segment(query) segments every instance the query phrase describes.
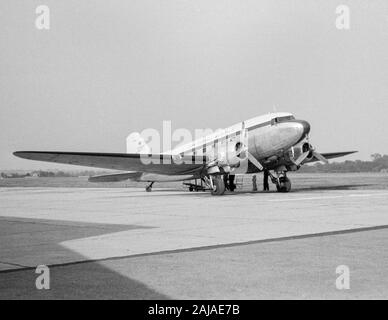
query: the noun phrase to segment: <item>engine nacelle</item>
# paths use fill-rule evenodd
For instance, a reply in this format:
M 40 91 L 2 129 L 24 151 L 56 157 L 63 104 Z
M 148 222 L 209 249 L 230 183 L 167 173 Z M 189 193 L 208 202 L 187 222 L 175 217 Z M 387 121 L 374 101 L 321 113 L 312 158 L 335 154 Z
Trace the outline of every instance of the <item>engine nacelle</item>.
M 232 168 L 234 167 L 238 167 L 239 166 L 241 161 L 245 158 L 243 152 L 244 154 L 244 146 L 242 142 L 241 141 L 237 141 L 233 142 L 234 141 L 230 142 L 229 142 L 227 146 L 226 151 L 221 152 L 218 157 L 218 165 L 223 167 L 224 166 L 228 166 Z
M 304 160 L 308 160 L 312 159 L 313 155 L 313 150 L 314 150 L 311 144 L 309 143 L 308 138 L 306 138 L 300 142 L 292 147 L 290 149 L 288 153 L 289 160 L 293 163 L 294 163 L 304 154 L 308 153 Z
M 302 146 L 302 150 L 303 154 L 305 152 L 309 152 L 306 158 L 308 160 L 310 160 L 313 156 L 313 147 L 307 142 L 305 142 Z

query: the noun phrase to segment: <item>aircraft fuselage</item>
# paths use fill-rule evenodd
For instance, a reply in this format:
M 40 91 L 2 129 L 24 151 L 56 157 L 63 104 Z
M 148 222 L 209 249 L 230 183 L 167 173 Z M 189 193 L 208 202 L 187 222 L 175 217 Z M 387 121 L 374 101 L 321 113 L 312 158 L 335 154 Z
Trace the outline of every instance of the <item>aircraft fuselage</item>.
M 254 118 L 247 120 L 205 137 L 184 146 L 174 149 L 174 153 L 187 154 L 204 155 L 208 156 L 210 160 L 227 158 L 227 162 L 232 164 L 232 169 L 230 174 L 238 174 L 251 173 L 260 171 L 257 167 L 251 164 L 247 159 L 245 161 L 236 158 L 236 166 L 233 166 L 233 159 L 237 149 L 236 145 L 242 141 L 251 155 L 264 164 L 267 169 L 275 169 L 280 166 L 285 166 L 287 170 L 296 170 L 297 168 L 292 160 L 302 153 L 302 148 L 305 143 L 309 146 L 307 137 L 310 130 L 310 126 L 308 122 L 303 120 L 296 120 L 292 114 L 286 113 L 275 113 Z

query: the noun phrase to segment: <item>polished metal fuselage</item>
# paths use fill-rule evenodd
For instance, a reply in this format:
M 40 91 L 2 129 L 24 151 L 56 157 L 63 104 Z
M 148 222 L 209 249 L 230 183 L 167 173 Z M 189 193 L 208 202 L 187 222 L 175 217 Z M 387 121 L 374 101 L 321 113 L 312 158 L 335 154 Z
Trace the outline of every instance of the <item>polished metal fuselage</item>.
M 251 119 L 227 128 L 218 134 L 214 134 L 195 141 L 188 145 L 180 148 L 179 153 L 185 154 L 206 155 L 210 161 L 217 160 L 225 163 L 229 163 L 231 167 L 231 174 L 238 174 L 258 172 L 260 170 L 244 157 L 236 158 L 236 144 L 240 142 L 247 147 L 249 153 L 255 157 L 267 169 L 275 169 L 280 166 L 286 166 L 286 170 L 297 170 L 292 159 L 299 150 L 292 149 L 304 141 L 308 141 L 307 137 L 310 130 L 310 125 L 305 120 L 296 120 L 291 114 L 279 113 Z M 282 116 L 287 116 L 291 118 L 286 120 L 274 121 Z

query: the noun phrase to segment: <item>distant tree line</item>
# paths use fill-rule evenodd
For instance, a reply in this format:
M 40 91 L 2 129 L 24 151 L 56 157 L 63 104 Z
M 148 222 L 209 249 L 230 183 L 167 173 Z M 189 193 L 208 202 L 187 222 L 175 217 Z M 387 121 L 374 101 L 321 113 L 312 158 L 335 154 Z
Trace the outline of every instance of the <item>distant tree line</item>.
M 348 172 L 388 172 L 388 155 L 383 155 L 376 153 L 371 155 L 371 161 L 365 161 L 357 160 L 353 161 L 347 160 L 343 162 L 334 162 L 327 164 L 323 164 L 320 162 L 318 162 L 313 165 L 302 166 L 300 170 L 302 172 L 315 172 L 320 173 L 331 172 L 335 173 Z
M 0 175 L 1 178 L 22 178 L 31 176 L 31 174 L 29 173 L 25 174 L 13 173 L 7 173 L 1 172 Z
M 21 173 L 13 172 L 9 173 L 3 172 L 0 173 L 1 178 L 14 178 L 35 177 L 72 177 L 93 176 L 102 174 L 106 174 L 108 172 L 90 170 L 74 171 L 63 171 L 53 170 L 55 171 L 47 170 L 36 170 L 38 171 L 34 171 L 26 173 Z
M 106 172 L 91 170 L 70 171 L 48 171 L 38 170 L 40 171 L 35 171 L 31 174 L 32 176 L 45 177 L 76 177 L 89 176 L 93 176 L 103 174 L 107 173 Z

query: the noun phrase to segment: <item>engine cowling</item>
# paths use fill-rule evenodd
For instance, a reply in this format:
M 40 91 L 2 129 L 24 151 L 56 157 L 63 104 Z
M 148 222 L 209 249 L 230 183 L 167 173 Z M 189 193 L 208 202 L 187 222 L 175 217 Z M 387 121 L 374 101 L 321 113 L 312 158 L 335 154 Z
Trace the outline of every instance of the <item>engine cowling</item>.
M 245 159 L 244 155 L 244 151 L 245 149 L 244 144 L 240 141 L 239 141 L 232 143 L 228 143 L 228 145 L 226 149 L 226 151 L 221 152 L 218 156 L 218 161 L 217 161 L 219 166 L 223 166 L 238 167 L 241 161 Z
M 306 158 L 308 160 L 310 160 L 313 156 L 313 150 L 314 150 L 312 146 L 312 145 L 307 142 L 306 142 L 302 145 L 302 149 L 303 153 L 308 152 L 308 154 Z
M 294 165 L 299 166 L 306 160 L 310 160 L 314 155 L 313 151 L 314 151 L 313 147 L 311 145 L 308 141 L 307 138 L 296 145 L 292 147 L 288 154 L 290 160 Z

